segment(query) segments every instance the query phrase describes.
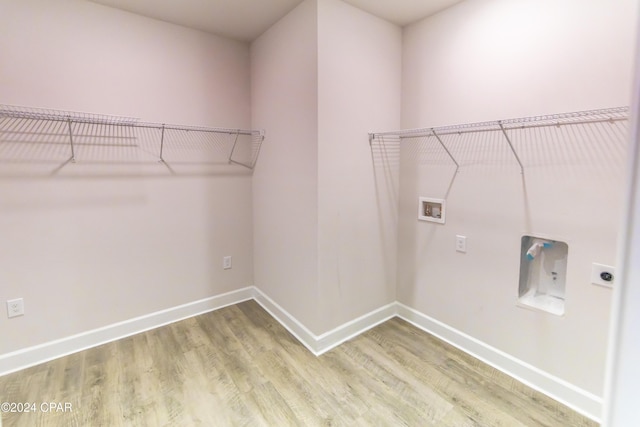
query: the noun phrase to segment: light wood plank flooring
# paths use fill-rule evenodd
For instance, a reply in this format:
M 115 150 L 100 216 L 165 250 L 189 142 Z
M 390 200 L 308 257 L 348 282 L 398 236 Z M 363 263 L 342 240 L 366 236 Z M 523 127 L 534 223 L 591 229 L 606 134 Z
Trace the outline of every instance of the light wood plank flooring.
M 0 401 L 37 403 L 36 413 L 4 413 L 3 426 L 283 426 L 508 426 L 591 426 L 595 424 L 554 401 L 399 319 L 393 319 L 319 357 L 313 356 L 254 301 L 248 301 L 68 356 L 0 378 Z M 63 404 L 47 412 L 41 407 L 43 401 Z M 64 411 L 64 403 L 71 405 L 71 411 Z

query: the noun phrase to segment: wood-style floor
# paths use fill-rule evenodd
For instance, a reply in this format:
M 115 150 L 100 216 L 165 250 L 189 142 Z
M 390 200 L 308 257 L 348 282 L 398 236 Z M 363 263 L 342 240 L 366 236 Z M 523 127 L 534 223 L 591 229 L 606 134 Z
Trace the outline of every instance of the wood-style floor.
M 395 318 L 318 357 L 311 354 L 254 301 L 249 301 L 68 356 L 15 373 L 0 377 L 0 402 L 36 403 L 36 411 L 28 413 L 3 413 L 3 427 L 20 426 L 302 426 L 330 425 L 337 426 L 556 426 L 567 427 L 597 425 L 556 402 L 399 319 Z M 48 402 L 60 403 L 51 410 Z

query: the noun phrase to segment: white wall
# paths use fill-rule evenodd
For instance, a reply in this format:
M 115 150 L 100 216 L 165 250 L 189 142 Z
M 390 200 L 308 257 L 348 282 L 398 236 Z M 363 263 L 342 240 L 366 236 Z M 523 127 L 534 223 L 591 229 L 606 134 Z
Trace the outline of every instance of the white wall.
M 283 18 L 251 44 L 252 127 L 266 129 L 268 141 L 263 145 L 253 179 L 255 283 L 259 288 L 312 331 L 318 331 L 317 282 L 318 173 L 317 154 L 318 135 L 317 78 L 317 6 L 316 0 L 307 0 Z
M 510 2 L 481 0 L 463 2 L 431 18 L 406 28 L 404 34 L 403 81 L 403 128 L 453 124 L 461 121 L 469 122 L 616 106 L 628 103 L 631 60 L 636 2 L 632 0 L 607 1 L 603 0 L 520 1 Z
M 367 141 L 367 132 L 378 126 L 398 127 L 400 123 L 401 29 L 337 0 L 307 0 L 252 43 L 252 79 L 253 127 L 268 129 L 269 143 L 265 144 L 254 177 L 255 284 L 314 334 L 320 334 L 393 301 L 395 297 L 395 267 L 398 176 L 389 173 L 387 165 L 376 151 L 375 160 Z
M 368 147 L 367 131 L 440 125 L 628 104 L 636 1 L 469 0 L 401 31 L 396 27 L 336 0 L 307 0 L 249 46 L 82 1 L 0 0 L 0 55 L 5 58 L 0 65 L 0 103 L 136 116 L 149 121 L 232 127 L 266 128 L 268 133 L 253 177 L 236 172 L 205 177 L 0 180 L 0 300 L 24 296 L 27 315 L 11 320 L 0 317 L 0 354 L 239 288 L 254 283 L 317 335 L 394 299 L 592 393 L 600 396 L 611 291 L 588 284 L 591 262 L 614 264 L 620 205 L 624 148 L 574 133 L 570 144 L 548 148 L 535 134 L 528 139 L 524 180 L 501 139 L 489 138 L 473 141 L 478 150 L 448 140 L 464 166 L 454 180 L 449 160 L 429 142 L 404 146 L 401 153 L 393 142 Z M 565 317 L 516 308 L 519 238 L 524 233 L 542 234 L 568 242 L 570 253 Z M 417 195 L 448 197 L 446 226 L 416 222 Z M 468 235 L 468 254 L 456 254 L 453 249 L 454 234 Z M 234 255 L 234 269 L 221 271 L 221 256 Z M 402 162 L 402 182 L 398 194 L 397 162 Z M 593 209 L 594 199 L 606 209 Z
M 640 204 L 640 74 L 640 45 L 636 44 L 634 89 L 632 95 L 632 127 L 628 166 L 627 189 L 625 196 L 625 216 L 621 228 L 622 235 L 619 246 L 618 262 L 620 269 L 618 273 L 619 285 L 614 290 L 612 313 L 608 351 L 603 421 L 602 425 L 608 427 L 635 425 L 640 424 L 640 413 L 637 406 L 637 390 L 640 379 L 640 367 L 637 362 L 640 358 L 640 331 L 637 326 L 640 322 L 640 252 Z
M 318 240 L 319 289 L 323 330 L 328 330 L 395 300 L 398 183 L 397 166 L 399 152 L 396 145 L 386 152 L 376 143 L 373 148 L 368 145 L 367 132 L 382 129 L 397 129 L 400 125 L 401 58 L 401 28 L 337 0 L 318 1 L 318 91 L 319 95 L 318 188 L 319 211 Z
M 609 142 L 608 129 L 595 127 L 588 131 L 563 130 L 568 142 L 559 145 L 553 131 L 520 133 L 515 142 L 526 168 L 523 178 L 500 135 L 445 139 L 463 166 L 454 178 L 451 162 L 432 140 L 403 145 L 401 156 L 401 178 L 398 283 L 398 300 L 448 325 L 593 394 L 601 397 L 611 290 L 590 285 L 591 262 L 614 264 L 622 197 L 625 145 Z M 636 11 L 636 1 L 530 1 L 485 0 L 465 2 L 404 29 L 402 127 L 423 127 L 628 105 Z M 560 317 L 515 306 L 518 287 L 520 237 L 524 234 L 539 234 L 569 243 L 565 316 Z M 417 196 L 447 197 L 447 224 L 441 225 L 416 221 Z M 467 235 L 468 253 L 454 252 L 455 234 Z
M 63 337 L 244 287 L 252 284 L 251 176 L 233 167 L 221 175 L 154 178 L 118 176 L 92 179 L 74 178 L 0 179 L 0 301 L 23 296 L 26 314 L 13 320 L 0 315 L 0 354 Z M 248 45 L 130 14 L 84 1 L 4 0 L 0 2 L 0 56 L 5 58 L 0 66 L 0 103 L 132 116 L 145 120 L 172 123 L 247 128 L 250 124 L 250 82 Z M 233 270 L 222 271 L 222 256 L 233 255 Z

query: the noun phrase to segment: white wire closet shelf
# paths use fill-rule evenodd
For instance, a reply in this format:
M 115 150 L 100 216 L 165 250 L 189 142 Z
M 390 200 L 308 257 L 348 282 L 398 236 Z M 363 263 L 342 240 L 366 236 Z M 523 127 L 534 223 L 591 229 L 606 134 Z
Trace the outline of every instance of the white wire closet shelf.
M 55 175 L 70 168 L 83 172 L 101 170 L 116 171 L 134 168 L 138 171 L 153 170 L 157 171 L 159 166 L 165 173 L 172 174 L 181 169 L 206 166 L 210 169 L 224 165 L 237 165 L 252 171 L 256 163 L 264 137 L 263 131 L 229 128 L 218 128 L 165 124 L 139 121 L 137 118 L 6 105 L 0 105 L 0 177 L 2 172 L 35 171 L 49 175 Z
M 629 107 L 620 107 L 592 110 L 500 120 L 435 127 L 369 133 L 369 143 L 371 144 L 375 141 L 383 141 L 387 139 L 397 139 L 401 140 L 427 137 L 435 139 L 456 167 L 456 171 L 460 168 L 460 163 L 445 142 L 443 137 L 483 132 L 493 132 L 501 134 L 509 149 L 520 168 L 521 172 L 524 172 L 524 166 L 512 140 L 516 131 L 534 128 L 595 125 L 609 122 L 614 124 L 628 120 Z

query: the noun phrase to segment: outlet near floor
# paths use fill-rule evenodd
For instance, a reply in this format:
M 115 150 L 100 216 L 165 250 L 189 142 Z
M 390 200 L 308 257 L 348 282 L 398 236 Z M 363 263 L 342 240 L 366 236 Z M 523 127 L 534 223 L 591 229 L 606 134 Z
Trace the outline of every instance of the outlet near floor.
M 22 297 L 17 299 L 7 300 L 7 316 L 10 318 L 19 316 L 24 315 L 24 302 Z

